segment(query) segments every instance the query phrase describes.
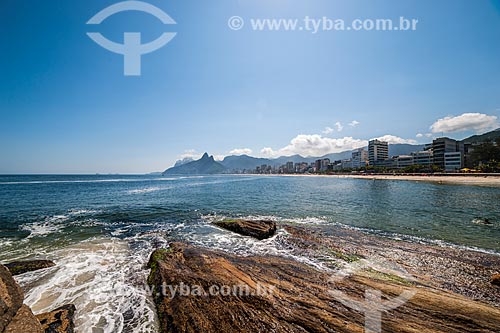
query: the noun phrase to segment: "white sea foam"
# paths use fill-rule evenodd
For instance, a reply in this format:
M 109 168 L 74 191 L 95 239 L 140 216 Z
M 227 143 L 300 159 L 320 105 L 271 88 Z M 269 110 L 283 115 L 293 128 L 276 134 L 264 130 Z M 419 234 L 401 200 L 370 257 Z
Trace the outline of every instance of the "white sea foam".
M 48 217 L 43 221 L 26 224 L 20 227 L 21 230 L 29 231 L 30 233 L 29 238 L 45 236 L 51 234 L 60 232 L 64 225 L 62 222 L 69 220 L 67 215 L 55 215 L 57 216 Z
M 212 233 L 200 233 L 192 228 L 187 234 L 187 238 L 191 243 L 227 252 L 244 256 L 257 255 L 269 255 L 286 257 L 308 265 L 324 271 L 329 271 L 332 269 L 327 266 L 321 258 L 313 258 L 296 254 L 293 248 L 283 246 L 280 241 L 288 235 L 286 231 L 278 226 L 278 230 L 274 236 L 264 240 L 258 240 L 251 237 L 247 237 L 223 230 L 213 225 L 212 222 L 226 218 L 223 216 L 207 215 L 202 218 L 206 221 L 205 227 L 209 227 L 218 230 L 218 232 Z M 243 219 L 258 220 L 272 220 L 277 222 L 284 221 L 304 221 L 308 219 L 284 219 L 274 216 L 244 216 Z M 309 223 L 317 222 L 324 220 L 318 219 L 311 219 Z M 329 258 L 330 261 L 336 261 L 336 258 Z
M 147 188 L 131 190 L 127 191 L 128 194 L 141 194 L 154 192 L 162 190 L 162 188 L 158 187 L 145 187 Z
M 53 252 L 50 256 L 58 265 L 48 270 L 24 274 L 17 277 L 20 284 L 28 290 L 26 294 L 25 303 L 32 307 L 34 313 L 40 313 L 48 311 L 65 304 L 75 304 L 77 309 L 75 321 L 77 333 L 98 332 L 110 333 L 115 332 L 156 332 L 158 328 L 154 305 L 145 286 L 148 271 L 144 269 L 144 264 L 150 249 L 130 249 L 127 241 L 112 239 L 95 239 Z

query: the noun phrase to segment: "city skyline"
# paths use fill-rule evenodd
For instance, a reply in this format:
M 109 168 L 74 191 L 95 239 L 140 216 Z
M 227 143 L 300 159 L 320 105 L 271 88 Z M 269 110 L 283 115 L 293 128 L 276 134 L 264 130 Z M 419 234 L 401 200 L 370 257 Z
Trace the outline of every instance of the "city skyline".
M 497 127 L 500 113 L 500 45 L 497 41 L 500 33 L 500 6 L 497 0 L 478 2 L 462 0 L 393 2 L 384 0 L 374 4 L 370 1 L 280 1 L 221 1 L 216 3 L 184 1 L 148 1 L 172 17 L 177 24 L 166 27 L 151 15 L 132 12 L 115 14 L 96 28 L 86 24 L 96 13 L 118 1 L 103 1 L 30 3 L 8 0 L 0 4 L 1 43 L 6 46 L 0 56 L 0 161 L 0 173 L 145 173 L 164 169 L 184 155 L 200 156 L 207 150 L 218 157 L 247 152 L 255 156 L 272 157 L 289 154 L 318 155 L 357 148 L 372 138 L 384 138 L 392 142 L 424 143 L 436 136 L 452 136 L 458 139 Z M 249 22 L 239 31 L 228 28 L 228 19 L 235 16 L 248 20 L 254 18 L 285 18 L 396 19 L 404 16 L 419 21 L 416 31 L 321 31 L 317 33 L 294 31 L 253 31 Z M 164 32 L 176 32 L 176 37 L 162 49 L 142 57 L 142 77 L 123 77 L 123 56 L 106 51 L 86 36 L 95 29 L 111 41 L 122 42 L 124 32 L 141 31 L 145 42 L 153 41 Z

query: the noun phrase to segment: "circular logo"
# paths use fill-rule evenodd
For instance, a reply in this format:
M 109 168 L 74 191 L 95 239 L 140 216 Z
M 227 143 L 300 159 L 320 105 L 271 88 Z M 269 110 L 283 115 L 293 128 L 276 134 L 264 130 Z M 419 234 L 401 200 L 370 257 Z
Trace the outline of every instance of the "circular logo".
M 244 19 L 239 16 L 232 16 L 228 21 L 228 25 L 230 29 L 237 31 L 242 29 L 244 25 Z

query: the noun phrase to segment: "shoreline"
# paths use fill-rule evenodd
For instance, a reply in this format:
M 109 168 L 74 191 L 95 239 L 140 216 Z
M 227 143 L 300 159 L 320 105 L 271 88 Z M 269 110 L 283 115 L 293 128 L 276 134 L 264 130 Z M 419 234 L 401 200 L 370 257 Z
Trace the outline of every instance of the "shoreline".
M 440 176 L 434 175 L 411 175 L 377 174 L 373 175 L 337 174 L 328 175 L 316 174 L 268 174 L 270 175 L 262 174 L 233 174 L 236 176 L 249 176 L 280 177 L 328 177 L 340 179 L 352 179 L 377 180 L 402 181 L 408 181 L 425 182 L 438 184 L 478 186 L 500 188 L 500 174 L 496 175 L 481 176 L 477 175 L 444 175 Z

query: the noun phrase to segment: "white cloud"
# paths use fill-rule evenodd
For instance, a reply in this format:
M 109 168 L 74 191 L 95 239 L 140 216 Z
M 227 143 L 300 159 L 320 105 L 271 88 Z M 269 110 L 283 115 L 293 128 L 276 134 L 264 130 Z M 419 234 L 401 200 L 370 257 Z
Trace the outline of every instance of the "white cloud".
M 432 133 L 427 133 L 424 135 L 428 138 L 431 138 L 433 136 Z
M 417 139 L 418 138 L 422 138 L 424 135 L 421 133 L 417 133 L 419 134 L 416 134 Z
M 351 137 L 338 138 L 338 139 L 324 137 L 320 135 L 304 135 L 302 134 L 292 139 L 289 145 L 278 150 L 274 150 L 271 148 L 264 148 L 260 151 L 263 156 L 270 157 L 289 156 L 297 154 L 304 156 L 322 156 L 331 153 L 346 151 L 367 146 L 368 141 L 359 139 L 355 139 Z
M 354 120 L 348 124 L 349 126 L 354 127 L 355 127 L 361 123 L 355 120 Z
M 224 155 L 214 155 L 214 160 L 219 161 L 223 161 L 226 156 Z
M 500 126 L 497 120 L 497 117 L 479 113 L 465 113 L 461 115 L 452 117 L 450 116 L 437 120 L 430 128 L 433 133 L 448 133 L 468 131 L 473 131 L 477 132 L 491 130 L 496 128 Z
M 417 141 L 416 141 L 412 139 L 404 139 L 396 136 L 390 135 L 384 135 L 384 136 L 377 138 L 376 139 L 387 142 L 390 144 L 417 144 Z
M 325 129 L 321 132 L 326 135 L 330 134 L 334 132 L 334 129 L 330 127 L 325 127 Z
M 239 149 L 234 149 L 229 152 L 230 155 L 248 155 L 252 154 L 252 150 L 248 148 L 243 148 Z
M 340 122 L 336 122 L 335 125 L 338 132 L 341 132 L 342 131 L 344 127 L 343 126 Z
M 196 152 L 196 150 L 192 149 L 188 150 L 186 150 L 181 156 L 180 154 L 180 159 L 182 160 L 188 158 L 194 159 L 198 159 L 201 158 L 202 154 Z

